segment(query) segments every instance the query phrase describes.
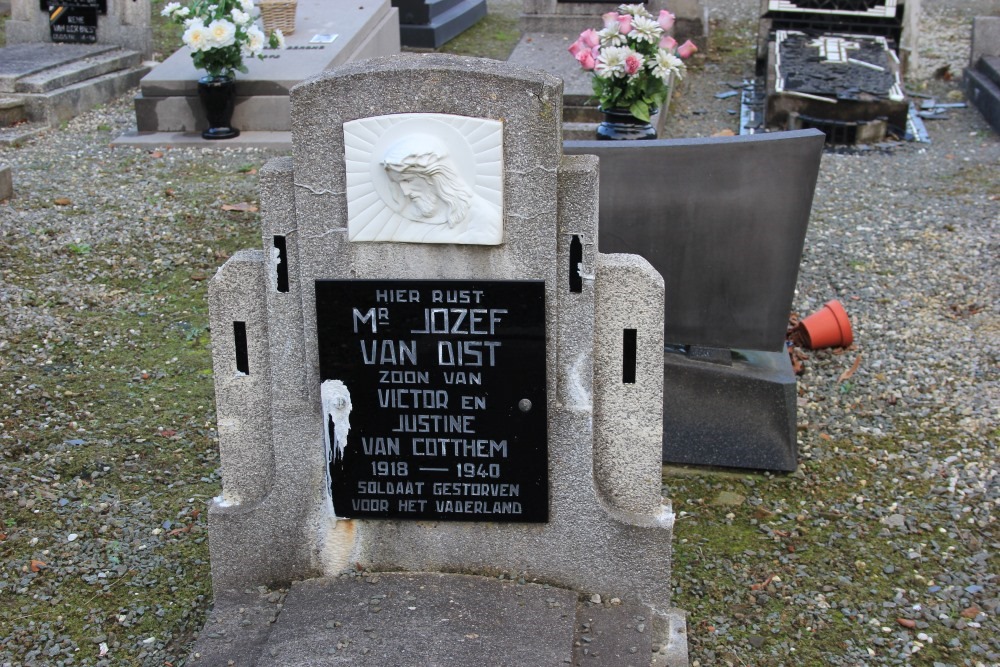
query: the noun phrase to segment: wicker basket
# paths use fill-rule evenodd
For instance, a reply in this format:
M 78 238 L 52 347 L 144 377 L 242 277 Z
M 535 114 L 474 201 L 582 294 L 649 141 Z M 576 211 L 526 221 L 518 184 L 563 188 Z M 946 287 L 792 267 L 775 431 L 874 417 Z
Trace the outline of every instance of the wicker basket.
M 283 35 L 288 36 L 294 32 L 295 24 L 295 16 L 297 5 L 297 0 L 259 0 L 259 5 L 264 27 L 264 32 L 269 35 L 276 29 L 280 29 Z

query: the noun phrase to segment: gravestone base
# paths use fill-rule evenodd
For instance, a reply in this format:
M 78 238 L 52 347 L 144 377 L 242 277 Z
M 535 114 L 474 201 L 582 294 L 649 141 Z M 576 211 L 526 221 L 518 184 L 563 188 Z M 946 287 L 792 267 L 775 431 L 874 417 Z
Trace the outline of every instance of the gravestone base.
M 394 0 L 393 5 L 400 11 L 400 40 L 403 45 L 409 47 L 435 49 L 449 41 L 471 27 L 487 15 L 487 0 Z
M 980 112 L 994 130 L 1000 134 L 1000 16 L 980 16 L 973 19 L 972 42 L 969 67 L 964 70 L 965 96 Z
M 668 463 L 793 472 L 797 465 L 796 416 L 796 379 L 787 352 L 735 351 L 732 366 L 707 361 L 695 360 L 686 354 L 669 352 L 664 355 L 664 429 L 663 462 Z
M 397 54 L 400 50 L 398 12 L 387 0 L 360 5 L 342 0 L 301 0 L 298 4 L 295 33 L 286 37 L 286 50 L 264 50 L 264 59 L 246 59 L 248 73 L 236 75 L 236 97 L 232 126 L 241 130 L 241 136 L 224 142 L 227 146 L 261 145 L 253 133 L 290 133 L 289 90 L 297 83 L 333 67 L 368 58 Z M 185 47 L 176 52 L 141 79 L 139 95 L 135 99 L 137 129 L 120 137 L 112 143 L 126 145 L 147 145 L 151 142 L 176 146 L 216 144 L 201 138 L 200 132 L 207 128 L 207 121 L 197 94 L 197 81 L 205 73 L 194 68 L 189 50 Z M 289 135 L 268 138 L 272 144 L 276 138 L 286 148 Z
M 118 97 L 136 85 L 149 68 L 143 64 L 139 53 L 112 46 L 100 45 L 31 43 L 0 47 L 0 126 L 12 125 L 24 121 L 52 126 Z
M 1000 133 L 1000 57 L 984 56 L 978 60 L 974 67 L 966 69 L 964 73 L 966 96 L 980 112 L 984 118 L 996 132 Z
M 674 609 L 659 617 L 642 604 L 599 604 L 579 599 L 576 592 L 540 584 L 458 574 L 398 573 L 369 573 L 296 582 L 287 594 L 267 592 L 221 592 L 209 622 L 199 636 L 187 664 L 202 667 L 255 664 L 259 667 L 291 667 L 322 664 L 340 664 L 362 667 L 401 664 L 477 665 L 496 664 L 554 666 L 582 663 L 596 667 L 687 666 L 685 614 Z

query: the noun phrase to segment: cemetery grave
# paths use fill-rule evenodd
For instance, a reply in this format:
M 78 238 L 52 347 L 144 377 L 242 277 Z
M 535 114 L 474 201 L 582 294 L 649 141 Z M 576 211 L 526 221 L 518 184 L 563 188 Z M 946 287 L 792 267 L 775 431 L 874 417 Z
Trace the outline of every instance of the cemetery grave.
M 988 344 L 972 348 L 966 340 L 989 330 L 990 312 L 975 305 L 988 291 L 991 261 L 983 252 L 996 140 L 979 118 L 958 109 L 942 128 L 948 149 L 898 155 L 826 156 L 796 305 L 806 311 L 827 296 L 832 283 L 860 314 L 858 351 L 814 356 L 799 392 L 803 469 L 793 476 L 680 474 L 667 479 L 677 513 L 672 601 L 697 612 L 690 627 L 697 661 L 779 665 L 794 652 L 805 665 L 828 658 L 882 665 L 903 661 L 986 662 L 997 659 L 989 567 L 991 423 Z M 37 142 L 0 154 L 18 168 L 19 200 L 0 211 L 5 237 L 4 310 L 1 367 L 3 384 L 17 392 L 4 398 L 2 580 L 6 659 L 96 660 L 179 661 L 204 609 L 207 577 L 204 501 L 218 491 L 208 388 L 207 316 L 198 304 L 204 280 L 225 253 L 262 242 L 253 215 L 217 210 L 221 202 L 252 201 L 254 151 L 220 151 L 219 155 L 106 148 L 108 132 L 94 126 L 128 127 L 132 111 L 117 104 L 49 135 L 52 150 L 81 156 L 79 176 L 45 172 L 51 152 Z M 361 586 L 370 615 L 405 613 L 416 601 L 407 583 L 362 572 L 347 582 Z M 322 650 L 341 653 L 372 626 L 337 619 L 307 587 L 296 594 L 326 617 L 320 627 L 335 636 Z M 284 590 L 243 589 L 234 624 L 260 616 L 266 624 L 286 599 Z M 117 205 L 89 192 L 108 178 L 109 169 L 131 183 L 127 207 L 133 215 L 123 227 Z M 598 615 L 609 600 L 582 613 L 574 641 L 603 655 Z M 871 196 L 857 185 L 862 168 L 888 177 Z M 880 186 L 891 175 L 914 193 L 904 202 Z M 531 601 L 542 608 L 569 602 L 551 588 Z M 628 612 L 629 638 L 649 619 L 639 613 Z M 841 379 L 859 351 L 865 354 L 858 374 Z M 889 312 L 907 321 L 906 337 L 898 336 Z M 498 584 L 527 592 L 515 573 Z M 916 349 L 904 338 L 915 336 L 931 344 Z M 52 198 L 70 192 L 73 202 L 53 205 Z M 906 173 L 899 172 L 900 156 L 912 160 Z M 262 658 L 281 665 L 282 653 Z M 461 639 L 478 631 L 465 625 Z
M 745 87 L 740 133 L 809 128 L 822 129 L 830 144 L 850 145 L 880 143 L 889 137 L 925 139 L 925 131 L 903 90 L 902 79 L 908 64 L 915 64 L 920 0 L 762 0 L 757 50 L 757 81 Z
M 289 129 L 289 89 L 297 83 L 334 66 L 372 57 L 400 53 L 399 13 L 388 0 L 360 4 L 341 0 L 303 0 L 298 3 L 295 16 L 296 30 L 286 38 L 286 49 L 266 49 L 262 60 L 248 59 L 245 63 L 249 72 L 237 74 L 233 126 L 241 130 L 240 145 L 287 146 Z M 139 95 L 135 98 L 136 130 L 122 135 L 115 142 L 124 145 L 176 145 L 201 142 L 200 131 L 207 127 L 204 110 L 197 99 L 197 82 L 200 75 L 192 63 L 190 50 L 183 46 L 141 79 Z
M 10 18 L 5 22 L 6 46 L 0 47 L 0 142 L 15 143 L 67 120 L 86 110 L 114 99 L 135 86 L 149 68 L 144 62 L 151 50 L 148 3 L 112 3 L 110 12 L 105 0 L 71 0 L 52 4 L 31 0 L 13 0 Z
M 597 160 L 592 156 L 563 156 L 560 139 L 561 83 L 552 76 L 494 61 L 430 55 L 377 59 L 337 68 L 292 89 L 293 156 L 270 161 L 262 171 L 262 251 L 239 251 L 212 278 L 210 296 L 223 489 L 209 509 L 215 615 L 195 649 L 193 664 L 220 665 L 249 650 L 275 658 L 277 664 L 308 664 L 327 648 L 329 613 L 346 627 L 373 627 L 373 636 L 343 644 L 336 655 L 352 664 L 383 664 L 403 637 L 421 636 L 420 660 L 481 663 L 496 654 L 516 664 L 523 650 L 552 665 L 590 653 L 573 642 L 578 626 L 592 627 L 609 649 L 598 664 L 687 665 L 684 615 L 670 606 L 671 505 L 661 494 L 663 283 L 649 263 L 633 254 L 604 255 L 597 250 Z M 247 587 L 279 585 L 294 582 L 273 630 L 235 622 Z M 357 604 L 333 604 L 324 618 L 307 613 L 329 595 L 352 601 L 378 594 L 379 617 L 352 617 Z M 487 602 L 495 596 L 522 596 L 530 617 L 507 620 Z M 519 626 L 539 628 L 529 643 L 496 642 Z M 638 626 L 643 642 L 618 645 L 611 638 Z M 370 571 L 365 585 L 344 572 L 354 568 Z M 609 609 L 592 609 L 582 601 L 617 600 Z M 486 588 L 460 604 L 466 585 Z

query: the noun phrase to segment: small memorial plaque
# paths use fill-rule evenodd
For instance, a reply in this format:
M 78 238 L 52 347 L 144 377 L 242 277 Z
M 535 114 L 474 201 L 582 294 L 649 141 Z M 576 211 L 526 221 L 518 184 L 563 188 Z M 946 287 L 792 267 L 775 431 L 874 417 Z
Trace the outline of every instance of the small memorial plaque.
M 318 341 L 323 400 L 331 457 L 329 469 L 334 510 L 339 517 L 427 520 L 542 522 L 548 521 L 548 476 L 544 281 L 318 280 L 316 286 Z
M 60 5 L 50 8 L 50 36 L 53 42 L 86 43 L 96 43 L 98 22 L 97 15 L 98 11 L 97 7 L 85 7 Z

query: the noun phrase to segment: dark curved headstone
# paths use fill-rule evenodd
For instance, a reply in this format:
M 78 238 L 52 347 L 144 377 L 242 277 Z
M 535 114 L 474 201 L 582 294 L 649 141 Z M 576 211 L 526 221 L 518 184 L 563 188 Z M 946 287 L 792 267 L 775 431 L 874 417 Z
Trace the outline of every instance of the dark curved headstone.
M 602 252 L 634 253 L 643 256 L 662 274 L 665 284 L 665 339 L 667 343 L 771 351 L 782 351 L 825 135 L 816 129 L 735 137 L 627 142 L 569 141 L 563 146 L 567 154 L 596 154 L 600 159 L 600 204 L 599 247 Z

